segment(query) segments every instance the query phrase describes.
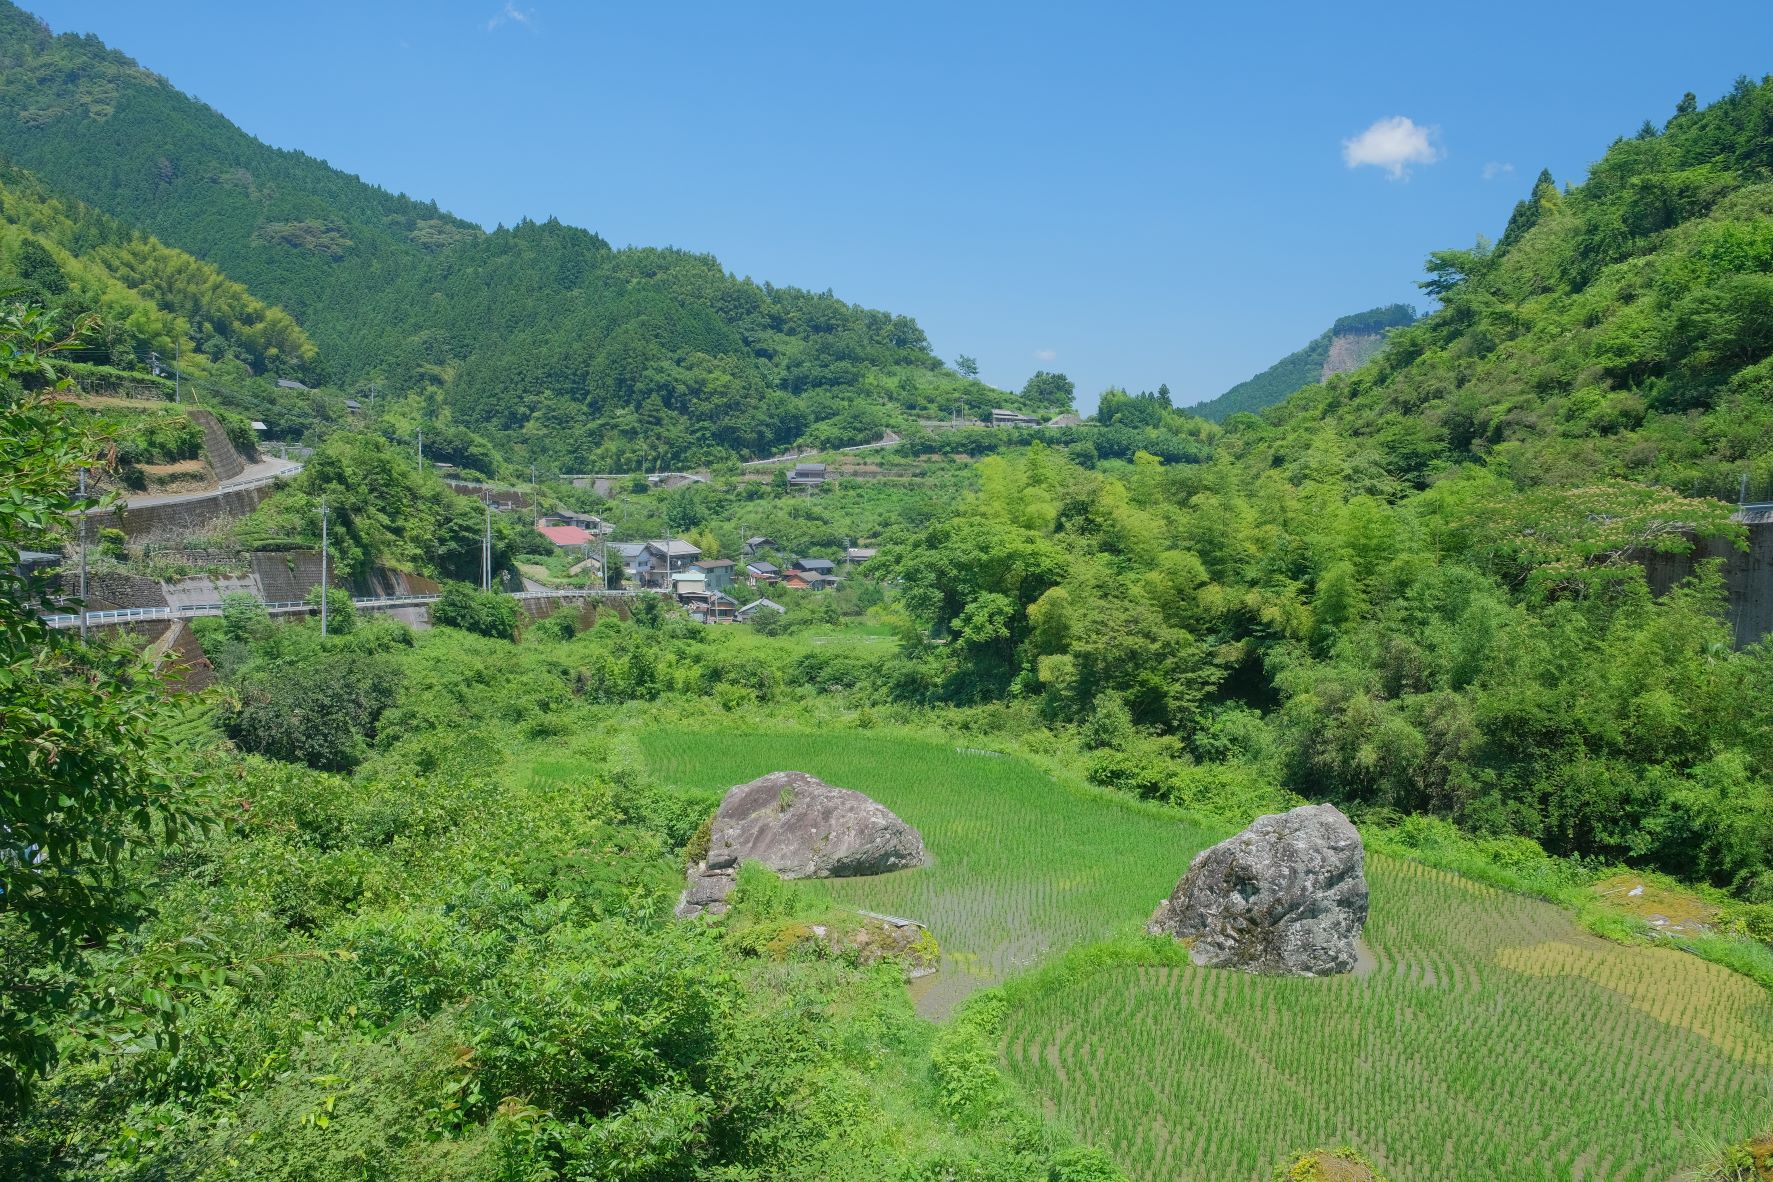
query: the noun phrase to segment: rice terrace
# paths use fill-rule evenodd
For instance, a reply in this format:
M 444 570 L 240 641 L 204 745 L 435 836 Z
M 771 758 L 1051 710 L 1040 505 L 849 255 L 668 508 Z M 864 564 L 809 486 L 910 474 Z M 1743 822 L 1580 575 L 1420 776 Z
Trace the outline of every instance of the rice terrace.
M 941 982 L 924 1000 L 941 1013 L 972 989 L 1011 980 L 1001 1052 L 1015 1080 L 1136 1179 L 1267 1179 L 1272 1163 L 1302 1144 L 1356 1144 L 1394 1179 L 1421 1182 L 1513 1180 L 1663 1182 L 1742 1127 L 1759 1127 L 1773 1112 L 1773 1003 L 1753 981 L 1672 949 L 1616 945 L 1582 931 L 1564 910 L 1406 861 L 1369 855 L 1373 907 L 1365 939 L 1372 961 L 1348 976 L 1318 979 L 1271 978 L 1183 965 L 1063 962 L 1067 950 L 1133 933 L 1196 851 L 1223 835 L 1166 812 L 1061 781 L 1022 758 L 893 734 L 654 730 L 641 735 L 641 749 L 664 785 L 696 791 L 718 790 L 775 767 L 793 767 L 866 792 L 924 831 L 933 864 L 893 875 L 818 883 L 843 903 L 923 920 L 943 944 Z
M 1482 40 L 1453 6 L 1355 20 L 1320 5 L 592 5 L 543 0 L 272 4 L 0 0 L 0 1182 L 1773 1182 L 1773 72 L 1773 2 L 1485 5 Z

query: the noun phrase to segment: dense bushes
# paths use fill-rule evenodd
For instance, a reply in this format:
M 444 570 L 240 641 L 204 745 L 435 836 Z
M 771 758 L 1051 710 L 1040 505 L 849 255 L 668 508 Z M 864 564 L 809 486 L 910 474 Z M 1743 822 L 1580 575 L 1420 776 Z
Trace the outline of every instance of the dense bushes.
M 503 593 L 477 591 L 465 583 L 451 582 L 431 609 L 432 622 L 440 626 L 457 628 L 485 637 L 510 640 L 515 637 L 519 612 L 515 601 Z
M 228 733 L 244 750 L 322 770 L 347 771 L 361 761 L 367 744 L 375 738 L 377 721 L 393 700 L 398 673 L 387 661 L 369 653 L 337 653 L 284 662 L 248 673 L 237 684 L 238 702 L 225 719 Z

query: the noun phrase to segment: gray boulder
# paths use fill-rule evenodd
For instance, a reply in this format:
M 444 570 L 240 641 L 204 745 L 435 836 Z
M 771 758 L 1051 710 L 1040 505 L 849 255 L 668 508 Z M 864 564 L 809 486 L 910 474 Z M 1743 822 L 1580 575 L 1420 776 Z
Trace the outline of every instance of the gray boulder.
M 1159 906 L 1146 930 L 1189 941 L 1193 963 L 1272 975 L 1323 976 L 1352 971 L 1357 961 L 1357 943 L 1368 913 L 1368 891 L 1364 875 L 1364 849 L 1359 834 L 1345 816 L 1331 805 L 1297 807 L 1286 813 L 1260 817 L 1244 831 L 1198 854 L 1170 897 Z
M 926 852 L 920 834 L 890 811 L 861 793 L 829 785 L 804 772 L 775 772 L 729 790 L 714 816 L 706 859 L 689 870 L 689 882 L 677 908 L 678 916 L 723 912 L 740 863 L 754 859 L 785 878 L 849 877 L 879 874 L 922 864 Z

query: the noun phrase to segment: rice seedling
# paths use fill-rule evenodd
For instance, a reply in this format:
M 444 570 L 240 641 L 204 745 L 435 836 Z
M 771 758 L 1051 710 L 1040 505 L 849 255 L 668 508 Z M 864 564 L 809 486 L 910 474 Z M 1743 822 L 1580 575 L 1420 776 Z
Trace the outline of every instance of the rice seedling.
M 773 770 L 800 770 L 871 796 L 920 829 L 932 858 L 927 866 L 891 875 L 817 883 L 838 903 L 923 921 L 943 947 L 942 971 L 918 984 L 920 1011 L 938 1017 L 969 992 L 1035 965 L 1062 949 L 1122 932 L 1144 920 L 1194 853 L 1221 835 L 1181 821 L 1173 814 L 1057 780 L 1022 759 L 918 737 L 861 732 L 760 734 L 731 731 L 652 730 L 641 734 L 640 745 L 648 770 L 665 785 L 702 792 L 728 787 Z
M 1773 1122 L 1773 1003 L 1752 981 L 1672 949 L 1613 945 L 1580 930 L 1565 911 L 1412 863 L 1371 856 L 1370 966 L 1348 976 L 1320 980 L 1265 978 L 1218 970 L 1126 964 L 1044 979 L 1039 972 L 1014 991 L 1004 1027 L 1003 1059 L 1015 1080 L 1137 1180 L 1260 1180 L 1301 1144 L 1355 1144 L 1395 1182 L 1666 1182 L 1707 1149 Z M 1127 932 L 1147 917 L 1199 848 L 1222 835 L 1054 779 L 1018 758 L 962 750 L 928 739 L 875 732 L 764 734 L 650 731 L 640 738 L 647 764 L 663 783 L 704 793 L 780 768 L 796 768 L 872 795 L 923 831 L 933 864 L 891 876 L 824 883 L 834 900 L 928 922 L 945 949 L 940 984 L 920 1008 L 938 1016 L 964 993 L 1048 960 L 1068 948 Z

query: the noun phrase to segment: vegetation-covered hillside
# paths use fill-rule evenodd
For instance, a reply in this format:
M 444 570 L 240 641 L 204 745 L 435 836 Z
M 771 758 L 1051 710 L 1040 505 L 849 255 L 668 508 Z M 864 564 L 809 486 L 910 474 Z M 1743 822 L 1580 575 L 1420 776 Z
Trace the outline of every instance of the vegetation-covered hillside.
M 1415 313 L 1408 305 L 1397 304 L 1339 318 L 1324 333 L 1259 374 L 1236 385 L 1214 398 L 1188 407 L 1188 412 L 1218 423 L 1237 413 L 1257 413 L 1282 401 L 1296 391 L 1322 381 L 1335 344 L 1340 337 L 1351 343 L 1346 357 L 1337 357 L 1345 369 L 1365 361 L 1383 343 L 1384 335 L 1392 329 L 1412 323 Z
M 1390 346 L 1371 368 L 1302 392 L 1269 415 L 1277 431 L 1249 430 L 1244 446 L 1296 463 L 1332 431 L 1371 489 L 1421 488 L 1454 465 L 1476 461 L 1516 485 L 1579 486 L 1605 475 L 1647 481 L 1691 493 L 1736 495 L 1743 473 L 1757 490 L 1773 483 L 1773 84 L 1742 79 L 1720 102 L 1698 110 L 1689 95 L 1662 129 L 1650 124 L 1612 146 L 1583 183 L 1562 192 L 1543 174 L 1495 243 L 1433 254 L 1425 287 L 1444 307 L 1414 326 L 1394 332 Z
M 1636 858 L 1773 904 L 1773 723 L 1750 686 L 1773 681 L 1765 644 L 1734 653 L 1719 582 L 1709 566 L 1671 595 L 1652 597 L 1642 563 L 1705 536 L 1742 538 L 1725 502 L 1682 494 L 1766 488 L 1773 469 L 1773 83 L 1743 83 L 1724 101 L 1612 146 L 1587 183 L 1562 193 L 1542 180 L 1495 247 L 1435 254 L 1428 285 L 1445 307 L 1394 337 L 1375 364 L 1302 391 L 1261 418 L 1241 417 L 1216 439 L 1210 463 L 1167 466 L 1149 456 L 1088 471 L 1042 448 L 985 462 L 981 496 L 891 554 L 909 610 L 948 642 L 923 649 L 924 692 L 934 701 L 1023 696 L 1099 737 L 1098 779 L 1166 798 L 1197 801 L 1274 782 L 1361 809 L 1440 814 L 1484 835 L 1526 836 L 1571 855 Z
M 0 3 L 0 152 L 56 187 L 208 261 L 295 316 L 317 343 L 325 370 L 338 384 L 416 398 L 421 413 L 520 443 L 527 457 L 569 471 L 629 470 L 768 453 L 801 440 L 818 446 L 868 442 L 918 416 L 946 418 L 955 406 L 1023 405 L 1019 396 L 995 391 L 941 365 L 914 320 L 848 304 L 830 295 L 737 280 L 708 255 L 657 249 L 614 250 L 595 234 L 550 220 L 486 232 L 431 205 L 388 193 L 304 154 L 270 148 L 93 37 L 55 36 L 26 12 Z
M 260 300 L 208 264 L 139 233 L 81 203 L 58 198 L 23 169 L 0 167 L 0 289 L 46 308 L 66 327 L 89 315 L 98 321 L 71 355 L 85 363 L 140 373 L 148 372 L 152 354 L 190 374 L 235 378 L 272 368 L 301 375 L 316 359 L 316 348 L 289 314 Z

